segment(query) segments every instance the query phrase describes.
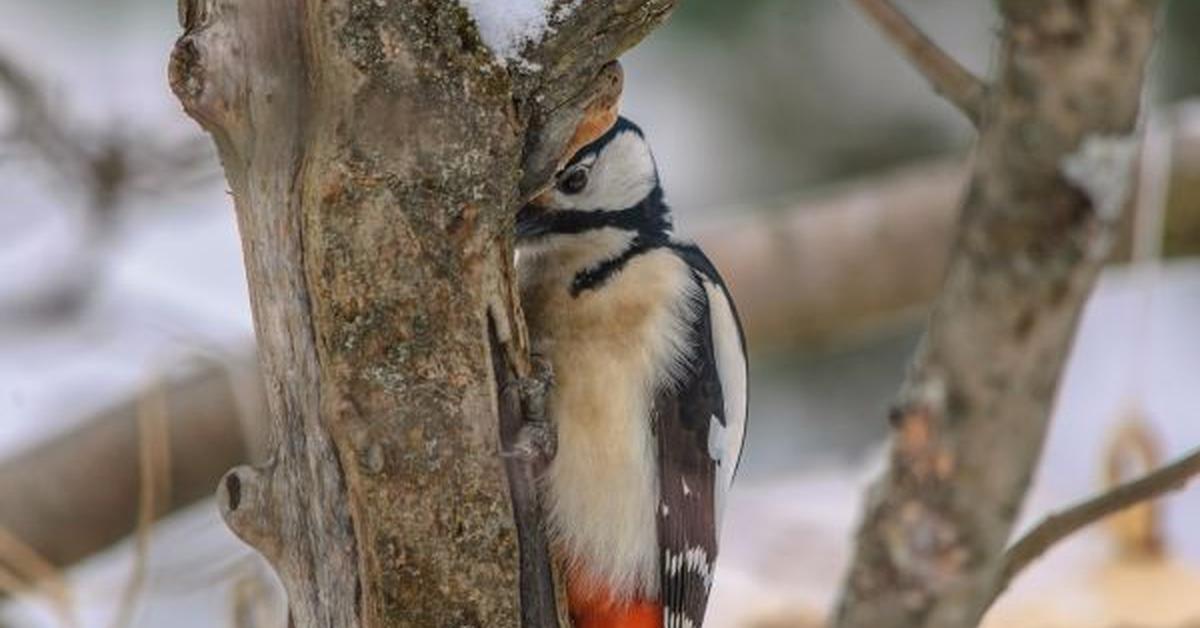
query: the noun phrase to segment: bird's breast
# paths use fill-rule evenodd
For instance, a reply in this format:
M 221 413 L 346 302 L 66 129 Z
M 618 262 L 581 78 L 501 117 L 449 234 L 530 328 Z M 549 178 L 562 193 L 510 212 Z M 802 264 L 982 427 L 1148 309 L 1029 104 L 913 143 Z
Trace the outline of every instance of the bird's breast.
M 571 561 L 575 569 L 602 583 L 619 598 L 657 595 L 657 561 L 656 510 L 658 499 L 656 444 L 652 431 L 652 404 L 656 390 L 667 385 L 683 360 L 688 310 L 696 289 L 687 265 L 666 249 L 649 251 L 630 260 L 621 271 L 597 288 L 570 295 L 570 276 L 538 276 L 522 271 L 522 295 L 534 351 L 543 354 L 553 365 L 557 381 L 549 399 L 548 412 L 558 429 L 559 448 L 545 480 L 552 532 L 558 551 Z

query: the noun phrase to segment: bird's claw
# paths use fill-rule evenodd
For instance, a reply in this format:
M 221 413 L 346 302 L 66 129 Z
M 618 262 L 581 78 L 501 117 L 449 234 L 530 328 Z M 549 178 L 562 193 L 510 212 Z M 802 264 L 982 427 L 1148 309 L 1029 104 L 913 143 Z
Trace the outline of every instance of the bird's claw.
M 513 458 L 527 462 L 546 463 L 553 459 L 556 453 L 557 445 L 557 436 L 556 431 L 550 423 L 538 421 L 526 423 L 521 428 L 514 442 L 509 450 L 502 455 L 507 458 Z
M 530 374 L 518 380 L 517 385 L 526 421 L 530 423 L 546 422 L 546 402 L 549 391 L 554 386 L 554 376 L 552 367 L 548 359 L 538 354 L 533 354 L 530 359 L 531 367 Z
M 512 444 L 502 455 L 506 458 L 512 458 L 544 465 L 554 458 L 557 447 L 557 435 L 555 427 L 546 419 L 546 405 L 549 391 L 555 383 L 551 363 L 543 356 L 534 353 L 530 359 L 531 367 L 529 374 L 513 382 L 513 388 L 509 391 L 518 394 L 523 415 L 523 422 Z

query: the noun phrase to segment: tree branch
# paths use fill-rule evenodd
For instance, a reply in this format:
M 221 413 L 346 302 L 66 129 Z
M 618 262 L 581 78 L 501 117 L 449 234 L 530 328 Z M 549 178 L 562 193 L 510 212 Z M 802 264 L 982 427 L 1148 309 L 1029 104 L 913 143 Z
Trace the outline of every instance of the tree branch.
M 961 161 L 919 164 L 784 203 L 762 206 L 744 216 L 696 231 L 695 237 L 725 276 L 739 306 L 749 343 L 756 348 L 819 347 L 853 342 L 878 331 L 919 321 L 939 288 L 939 278 L 945 271 L 954 230 L 956 206 L 968 173 Z
M 1006 21 L 998 80 L 989 95 L 968 191 L 964 199 L 952 258 L 924 338 L 891 417 L 894 429 L 889 467 L 869 491 L 856 541 L 856 552 L 842 590 L 835 624 L 841 628 L 953 628 L 976 625 L 988 606 L 1008 538 L 1039 457 L 1060 375 L 1083 307 L 1124 220 L 1136 156 L 1136 128 L 1145 64 L 1153 40 L 1156 3 L 1143 0 L 1091 0 L 1080 2 L 1004 0 L 999 5 Z
M 0 526 L 58 568 L 70 566 L 119 541 L 133 531 L 137 520 L 139 488 L 139 395 L 84 420 L 79 427 L 0 462 Z M 170 457 L 169 500 L 159 506 L 160 512 L 176 511 L 211 495 L 221 474 L 233 465 L 261 459 L 266 425 L 264 397 L 252 361 L 248 356 L 233 372 L 222 366 L 203 367 L 172 381 L 163 381 Z
M 59 170 L 65 180 L 87 178 L 88 151 L 79 141 L 78 136 L 68 131 L 52 109 L 37 81 L 7 55 L 0 54 L 0 92 L 6 93 L 15 113 L 12 128 L 7 131 L 7 139 L 28 145 L 47 163 Z
M 869 16 L 883 33 L 908 59 L 912 64 L 930 83 L 934 90 L 956 107 L 977 127 L 981 123 L 988 89 L 987 84 L 964 67 L 929 38 L 901 11 L 894 6 L 890 0 L 855 0 L 861 10 Z
M 1182 488 L 1194 477 L 1200 474 L 1200 447 L 1174 462 L 1048 516 L 1013 544 L 1005 553 L 992 596 L 993 600 L 1005 591 L 1014 578 L 1053 546 L 1081 529 L 1115 513 Z
M 217 171 L 211 145 L 200 136 L 190 136 L 180 141 L 162 141 L 155 132 L 123 132 L 124 125 L 107 123 L 101 129 L 83 120 L 72 119 L 61 98 L 50 98 L 35 75 L 9 57 L 0 52 L 0 99 L 12 105 L 11 128 L 0 129 L 0 159 L 13 155 L 33 158 L 57 178 L 56 194 L 77 193 L 83 204 L 82 211 L 71 213 L 84 229 L 85 237 L 58 273 L 43 280 L 31 294 L 19 294 L 0 303 L 0 318 L 36 327 L 77 314 L 103 282 L 96 280 L 106 265 L 100 251 L 120 222 L 115 218 L 128 208 L 128 202 L 137 195 L 147 196 L 177 194 L 216 179 Z

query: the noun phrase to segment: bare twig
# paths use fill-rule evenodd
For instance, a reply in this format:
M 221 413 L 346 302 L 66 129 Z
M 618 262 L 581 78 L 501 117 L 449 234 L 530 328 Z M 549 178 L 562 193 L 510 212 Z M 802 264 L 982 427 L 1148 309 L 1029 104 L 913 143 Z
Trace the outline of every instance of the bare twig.
M 11 569 L 0 563 L 0 592 L 7 594 L 17 594 L 22 592 L 29 586 Z
M 86 151 L 77 139 L 77 135 L 70 132 L 62 122 L 61 118 L 50 106 L 36 80 L 5 55 L 0 54 L 0 93 L 6 93 L 14 111 L 13 129 L 7 131 L 8 138 L 32 147 L 46 162 L 54 165 L 66 178 L 77 178 L 84 174 L 84 166 L 81 157 Z
M 139 431 L 139 456 L 140 482 L 138 515 L 135 533 L 135 550 L 133 567 L 122 593 L 119 605 L 112 624 L 113 628 L 120 628 L 131 625 L 139 596 L 144 587 L 147 573 L 152 527 L 160 511 L 169 500 L 170 483 L 169 479 L 170 451 L 167 418 L 166 400 L 160 385 L 154 385 L 140 401 L 137 416 Z
M 137 197 L 162 197 L 194 190 L 200 185 L 214 181 L 219 174 L 213 149 L 199 133 L 180 139 L 159 139 L 161 134 L 117 124 L 96 127 L 78 123 L 58 99 L 50 98 L 35 75 L 7 56 L 0 54 L 0 99 L 11 105 L 12 115 L 6 128 L 0 128 L 0 148 L 11 147 L 39 163 L 58 181 L 52 190 L 69 195 L 69 206 L 77 209 L 73 216 L 86 231 L 62 272 L 40 284 L 35 295 L 21 295 L 12 303 L 0 303 L 0 316 L 10 321 L 44 325 L 53 318 L 64 318 L 78 313 L 101 282 L 94 281 L 104 268 L 100 254 L 113 233 L 117 216 L 128 208 L 129 201 Z
M 73 627 L 79 625 L 70 589 L 63 576 L 63 572 L 50 562 L 35 549 L 4 528 L 0 526 L 0 592 L 18 593 L 30 587 L 37 587 L 44 591 L 51 606 L 63 625 Z
M 108 408 L 81 422 L 80 427 L 0 462 L 0 525 L 58 568 L 70 566 L 121 540 L 135 530 L 138 501 L 140 431 L 138 417 L 144 402 L 134 399 Z M 250 353 L 235 357 L 236 367 L 223 365 L 200 368 L 164 383 L 171 445 L 170 501 L 158 504 L 159 512 L 174 511 L 211 496 L 218 480 L 230 466 L 263 458 L 261 443 L 265 436 L 265 402 Z M 244 399 L 231 387 L 229 368 L 245 373 Z M 252 427 L 244 429 L 238 414 L 245 413 Z M 254 438 L 243 436 L 252 431 Z
M 1200 474 L 1200 447 L 1179 459 L 1139 478 L 1128 482 L 1048 516 L 1011 546 L 1005 553 L 1002 568 L 993 593 L 993 600 L 1002 593 L 1016 576 L 1053 546 L 1079 530 L 1117 512 L 1182 488 L 1195 476 Z
M 7 143 L 22 144 L 56 173 L 71 189 L 83 192 L 90 211 L 105 214 L 116 209 L 130 192 L 153 196 L 193 189 L 197 185 L 210 182 L 219 175 L 214 153 L 207 140 L 198 134 L 177 140 L 158 140 L 156 134 L 128 128 L 119 123 L 101 128 L 76 127 L 62 107 L 54 107 L 36 77 L 11 59 L 0 53 L 0 96 L 6 96 L 15 114 L 11 126 L 1 138 Z
M 890 0 L 855 0 L 861 10 L 871 18 L 879 28 L 931 84 L 933 89 L 955 106 L 977 126 L 981 121 L 988 84 L 968 70 L 931 40 L 901 11 L 894 6 Z

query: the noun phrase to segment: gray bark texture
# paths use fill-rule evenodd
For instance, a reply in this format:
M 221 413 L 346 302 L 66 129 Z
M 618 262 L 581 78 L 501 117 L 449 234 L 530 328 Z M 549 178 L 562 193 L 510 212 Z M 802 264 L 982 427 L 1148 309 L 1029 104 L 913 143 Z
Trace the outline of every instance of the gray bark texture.
M 612 86 L 611 61 L 666 17 L 674 0 L 634 0 L 612 3 L 557 2 L 552 34 L 524 51 L 529 64 L 496 64 L 466 10 L 456 2 L 364 0 L 182 0 L 179 10 L 185 31 L 171 56 L 171 84 L 189 114 L 214 136 L 235 199 L 272 425 L 270 460 L 264 467 L 237 467 L 224 478 L 218 499 L 229 527 L 273 563 L 287 590 L 292 621 L 298 627 L 518 626 L 518 545 L 501 449 L 495 359 L 514 376 L 528 373 L 519 305 L 513 295 L 511 225 L 516 208 L 553 173 L 588 105 Z M 488 322 L 495 326 L 500 355 L 493 355 Z
M 1145 63 L 1154 37 L 1155 2 L 1144 0 L 1001 0 L 998 5 L 1004 18 L 998 76 L 985 101 L 972 177 L 962 206 L 956 245 L 924 339 L 891 418 L 895 429 L 889 468 L 870 490 L 858 535 L 856 554 L 845 582 L 835 624 L 840 627 L 957 627 L 977 625 L 999 577 L 1002 556 L 1041 450 L 1057 386 L 1080 313 L 1102 264 L 1108 258 L 1133 185 L 1132 166 L 1136 160 L 1136 128 Z

